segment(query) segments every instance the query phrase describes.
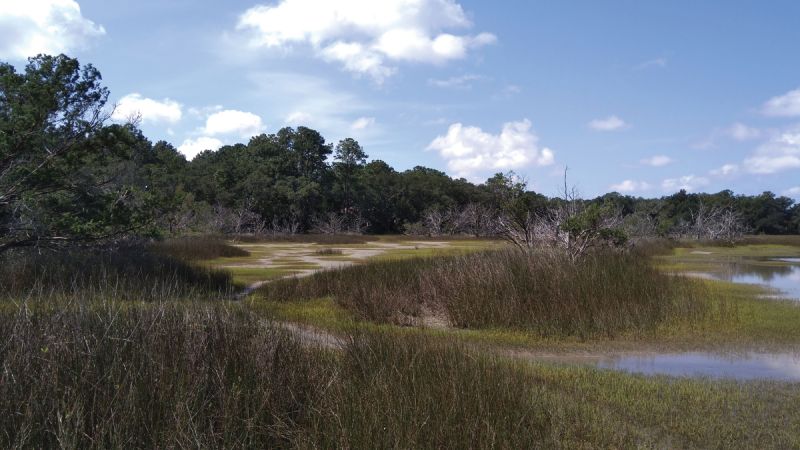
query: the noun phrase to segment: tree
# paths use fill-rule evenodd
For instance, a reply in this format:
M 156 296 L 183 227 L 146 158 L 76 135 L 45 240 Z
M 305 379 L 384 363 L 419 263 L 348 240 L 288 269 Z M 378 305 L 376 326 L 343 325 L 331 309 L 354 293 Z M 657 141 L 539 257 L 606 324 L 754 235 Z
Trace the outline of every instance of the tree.
M 63 55 L 53 56 L 41 55 L 30 59 L 23 73 L 18 73 L 11 64 L 0 64 L 0 253 L 15 247 L 49 245 L 114 237 L 136 228 L 142 218 L 137 210 L 141 186 L 126 185 L 119 180 L 122 161 L 130 159 L 131 127 L 120 126 L 104 127 L 109 114 L 104 108 L 108 95 L 107 89 L 101 85 L 101 74 L 91 65 L 81 66 L 77 60 Z
M 343 197 L 342 205 L 346 211 L 353 206 L 352 190 L 357 170 L 363 167 L 366 163 L 368 156 L 358 142 L 351 138 L 346 138 L 338 143 L 335 149 L 334 158 L 334 172 L 337 179 L 342 185 Z

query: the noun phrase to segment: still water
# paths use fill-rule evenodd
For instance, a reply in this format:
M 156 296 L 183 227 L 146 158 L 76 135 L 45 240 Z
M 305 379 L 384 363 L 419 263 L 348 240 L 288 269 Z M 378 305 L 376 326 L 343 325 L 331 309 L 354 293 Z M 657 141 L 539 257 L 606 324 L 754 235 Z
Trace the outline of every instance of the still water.
M 596 359 L 593 363 L 596 367 L 650 375 L 664 375 L 684 377 L 703 377 L 740 380 L 752 380 L 761 379 L 800 382 L 800 353 L 748 353 L 732 355 L 723 355 L 700 352 L 687 352 L 685 353 L 664 353 L 605 356 Z M 757 284 L 769 287 L 777 291 L 775 295 L 769 295 L 764 297 L 789 298 L 800 301 L 800 258 L 741 258 L 720 263 L 719 269 L 707 273 L 711 278 L 738 283 Z
M 700 352 L 639 355 L 625 355 L 602 358 L 594 364 L 599 368 L 611 369 L 648 375 L 664 375 L 685 377 L 690 376 L 742 380 L 765 379 L 796 382 L 800 382 L 800 355 L 763 353 L 751 353 L 727 356 Z
M 756 284 L 764 285 L 779 291 L 779 297 L 788 297 L 800 301 L 800 258 L 743 259 L 721 263 L 721 269 L 708 274 L 713 278 L 737 283 Z M 785 264 L 769 264 L 779 262 Z

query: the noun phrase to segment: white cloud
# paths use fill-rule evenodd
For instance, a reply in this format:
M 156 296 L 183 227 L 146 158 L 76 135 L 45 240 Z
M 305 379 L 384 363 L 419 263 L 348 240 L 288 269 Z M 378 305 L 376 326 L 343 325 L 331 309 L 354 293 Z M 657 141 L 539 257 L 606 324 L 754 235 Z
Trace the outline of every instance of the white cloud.
M 788 189 L 784 191 L 784 195 L 789 196 L 795 198 L 800 198 L 800 186 L 796 186 Z
M 724 164 L 724 165 L 716 169 L 711 170 L 709 173 L 713 176 L 723 177 L 737 174 L 739 171 L 739 166 L 736 164 Z
M 353 122 L 350 127 L 353 130 L 363 130 L 375 124 L 375 117 L 360 117 Z
M 785 132 L 778 134 L 765 143 L 760 146 L 750 158 L 745 159 L 743 165 L 748 172 L 756 174 L 770 174 L 792 169 L 796 169 L 800 168 L 800 126 Z
M 170 99 L 165 99 L 161 101 L 143 97 L 138 93 L 131 93 L 121 98 L 117 104 L 112 116 L 113 120 L 124 121 L 139 116 L 143 122 L 159 123 L 164 122 L 175 124 L 180 121 L 182 117 L 182 105 Z
M 178 151 L 187 157 L 187 159 L 191 160 L 201 152 L 205 150 L 210 150 L 215 151 L 223 146 L 223 142 L 215 138 L 205 136 L 195 139 L 187 139 L 178 147 Z
M 301 111 L 296 111 L 291 113 L 286 117 L 285 122 L 287 124 L 295 126 L 302 125 L 308 125 L 311 121 L 313 117 L 309 114 Z
M 629 127 L 629 126 L 626 122 L 615 115 L 613 115 L 603 119 L 596 119 L 589 122 L 588 126 L 593 129 L 597 131 L 614 131 L 623 129 Z
M 622 193 L 637 192 L 649 190 L 651 188 L 650 184 L 642 181 L 629 180 L 625 180 L 620 183 L 611 185 L 610 190 Z
M 441 88 L 460 89 L 468 89 L 472 87 L 472 82 L 485 79 L 486 78 L 480 75 L 467 74 L 461 76 L 446 78 L 448 79 L 429 79 L 428 82 L 429 85 Z
M 253 113 L 234 110 L 223 110 L 212 114 L 207 118 L 205 127 L 203 133 L 212 136 L 230 134 L 236 134 L 244 138 L 259 134 L 264 131 L 264 125 L 261 118 Z
M 391 63 L 405 61 L 438 64 L 465 58 L 470 50 L 496 42 L 496 37 L 488 32 L 475 35 L 451 34 L 444 30 L 470 28 L 472 24 L 460 4 L 453 0 L 327 0 L 323 2 L 315 0 L 282 0 L 273 5 L 261 5 L 250 8 L 240 16 L 236 29 L 249 33 L 251 46 L 257 48 L 273 48 L 290 49 L 296 45 L 309 45 L 316 55 L 326 60 L 340 62 L 347 71 L 370 76 L 379 83 L 396 72 Z
M 682 177 L 663 180 L 662 187 L 665 191 L 674 192 L 679 190 L 694 191 L 701 187 L 707 186 L 710 182 L 707 178 L 693 175 L 682 176 Z
M 661 57 L 642 62 L 635 67 L 636 70 L 642 70 L 656 68 L 665 68 L 668 62 L 666 58 Z
M 795 117 L 800 116 L 800 89 L 797 89 L 780 96 L 774 97 L 769 100 L 763 105 L 762 110 L 763 114 L 770 116 L 783 117 Z
M 222 105 L 213 105 L 211 106 L 203 107 L 199 108 L 195 107 L 191 107 L 187 110 L 190 115 L 197 118 L 201 118 L 205 119 L 210 115 L 215 112 L 221 111 L 224 109 Z
M 750 127 L 744 124 L 736 122 L 727 130 L 727 134 L 734 139 L 738 141 L 743 141 L 755 139 L 759 138 L 762 134 L 760 130 L 756 128 Z
M 554 163 L 554 152 L 547 148 L 539 149 L 538 138 L 531 130 L 531 122 L 526 119 L 521 121 L 505 123 L 499 135 L 488 134 L 478 127 L 465 126 L 460 123 L 451 124 L 446 135 L 439 136 L 432 141 L 427 149 L 437 151 L 447 162 L 448 169 L 458 176 L 469 176 L 478 172 L 516 169 L 528 166 L 545 166 Z
M 373 78 L 377 83 L 381 83 L 387 78 L 396 73 L 396 68 L 384 66 L 384 58 L 379 54 L 356 42 L 346 42 L 338 41 L 333 44 L 325 48 L 320 52 L 323 60 L 341 62 L 345 70 L 359 75 L 365 74 Z
M 669 164 L 673 162 L 671 158 L 665 155 L 657 155 L 641 160 L 641 164 L 650 166 L 655 167 L 661 167 Z
M 21 59 L 41 53 L 51 54 L 68 53 L 75 49 L 85 47 L 92 39 L 106 34 L 104 28 L 83 17 L 78 3 L 73 0 L 3 0 L 0 4 L 0 58 Z

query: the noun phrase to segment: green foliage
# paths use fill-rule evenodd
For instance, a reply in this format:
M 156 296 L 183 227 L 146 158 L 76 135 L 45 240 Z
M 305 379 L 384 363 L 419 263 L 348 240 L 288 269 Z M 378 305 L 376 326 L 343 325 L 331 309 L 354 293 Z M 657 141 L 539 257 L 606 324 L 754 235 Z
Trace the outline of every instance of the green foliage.
M 362 226 L 370 233 L 399 233 L 428 217 L 431 212 L 462 211 L 469 206 L 475 211 L 503 211 L 512 223 L 525 224 L 565 205 L 564 199 L 549 198 L 527 190 L 526 184 L 512 173 L 495 175 L 482 184 L 452 178 L 438 170 L 418 166 L 400 173 L 379 159 L 368 163 L 364 148 L 352 138 L 343 139 L 333 148 L 318 131 L 305 127 L 287 128 L 253 137 L 248 143 L 225 146 L 216 151 L 205 151 L 189 162 L 168 142 L 151 143 L 134 125 L 106 125 L 107 112 L 103 109 L 108 95 L 97 69 L 62 55 L 33 57 L 22 73 L 9 64 L 0 64 L 0 252 L 19 246 L 54 246 L 62 243 L 115 240 L 133 235 L 181 234 L 192 231 L 217 233 L 288 234 L 312 230 L 318 218 L 336 214 Z M 680 235 L 702 205 L 737 212 L 747 229 L 757 233 L 784 234 L 800 232 L 800 212 L 791 199 L 766 192 L 757 196 L 737 196 L 728 190 L 715 194 L 690 194 L 683 191 L 660 199 L 640 199 L 613 193 L 591 200 L 580 200 L 582 213 L 572 218 L 560 229 L 576 235 L 592 229 L 606 242 L 619 246 L 626 238 L 617 227 L 596 226 L 603 212 L 614 211 L 629 219 L 628 224 L 647 234 Z
M 624 230 L 615 224 L 611 225 L 607 223 L 607 218 L 617 214 L 617 211 L 613 210 L 611 206 L 593 203 L 577 213 L 565 219 L 561 226 L 562 230 L 568 233 L 571 240 L 587 240 L 598 244 L 602 244 L 614 247 L 623 247 L 629 239 Z
M 77 60 L 63 56 L 39 56 L 31 59 L 23 72 L 19 73 L 9 64 L 0 64 L 0 252 L 16 247 L 46 245 L 120 237 L 151 223 L 157 213 L 152 209 L 157 205 L 164 205 L 165 199 L 149 181 L 151 174 L 138 170 L 143 164 L 158 165 L 161 161 L 146 161 L 151 144 L 133 126 L 103 125 L 107 114 L 103 109 L 109 93 L 102 85 L 100 73 L 90 65 L 81 67 Z

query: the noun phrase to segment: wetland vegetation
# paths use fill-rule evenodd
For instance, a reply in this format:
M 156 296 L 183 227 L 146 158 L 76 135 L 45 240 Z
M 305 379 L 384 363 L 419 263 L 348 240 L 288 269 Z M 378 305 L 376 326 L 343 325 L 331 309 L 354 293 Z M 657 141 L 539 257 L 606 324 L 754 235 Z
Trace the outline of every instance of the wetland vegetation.
M 353 138 L 332 144 L 308 127 L 287 128 L 187 160 L 168 142 L 151 143 L 134 122 L 108 124 L 104 108 L 108 95 L 97 70 L 68 57 L 40 55 L 21 71 L 6 63 L 0 69 L 0 448 L 293 447 L 297 448 L 450 447 L 545 448 L 729 447 L 784 448 L 800 447 L 800 383 L 791 376 L 800 346 L 800 306 L 787 285 L 764 286 L 780 279 L 795 282 L 800 251 L 800 206 L 770 192 L 757 195 L 675 193 L 655 200 L 612 194 L 584 200 L 566 187 L 561 197 L 549 198 L 532 190 L 514 173 L 497 174 L 479 185 L 423 166 L 399 172 L 380 160 L 371 161 Z M 781 365 L 756 377 L 724 376 L 683 367 L 708 356 L 724 356 L 750 375 L 763 366 Z

